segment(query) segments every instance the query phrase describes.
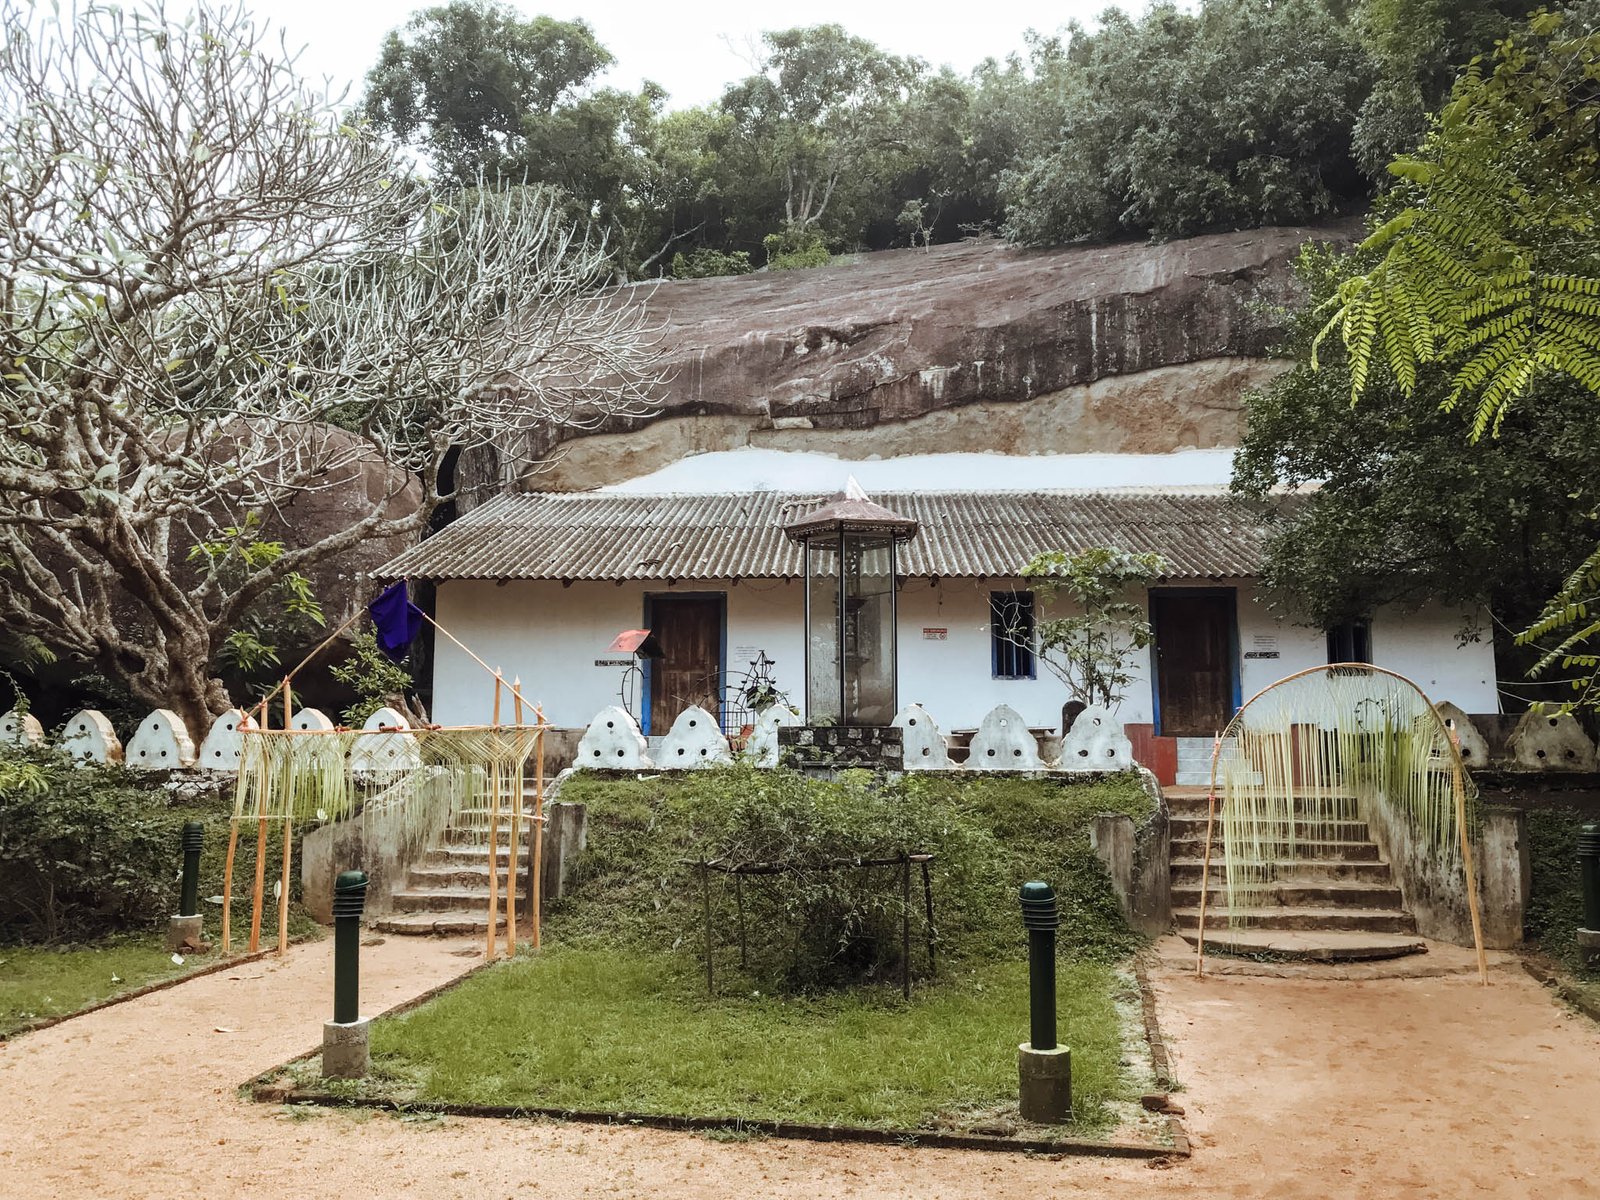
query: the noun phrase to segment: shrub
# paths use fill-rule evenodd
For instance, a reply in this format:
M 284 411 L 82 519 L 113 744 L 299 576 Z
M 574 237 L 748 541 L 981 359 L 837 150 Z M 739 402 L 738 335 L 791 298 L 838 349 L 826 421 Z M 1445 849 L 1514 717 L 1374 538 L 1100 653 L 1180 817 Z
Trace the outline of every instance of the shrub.
M 729 276 L 747 273 L 752 270 L 750 254 L 745 251 L 722 252 L 712 248 L 697 248 L 686 256 L 682 251 L 675 253 L 671 261 L 670 273 L 673 278 L 690 279 Z
M 182 826 L 188 820 L 200 820 L 205 828 L 199 887 L 209 935 L 217 931 L 220 912 L 212 899 L 221 893 L 233 805 L 231 783 L 186 785 L 175 794 L 154 777 L 119 767 L 76 767 L 59 754 L 45 750 L 0 748 L 0 944 L 26 942 L 77 942 L 158 925 L 177 910 Z M 233 913 L 236 930 L 246 927 L 256 856 L 254 824 L 247 823 L 237 846 Z M 265 841 L 266 907 L 272 908 L 273 883 L 281 877 L 282 833 L 276 826 Z M 312 932 L 316 925 L 291 907 L 291 934 Z M 295 858 L 306 826 L 297 823 L 293 833 Z M 291 901 L 298 896 L 298 878 L 291 878 Z
M 1038 876 L 1056 885 L 1064 919 L 1058 942 L 1066 956 L 1100 959 L 1119 957 L 1138 942 L 1125 923 L 1105 872 L 1086 842 L 1089 817 L 1113 809 L 1143 818 L 1150 804 L 1133 776 L 1097 783 L 908 777 L 890 784 L 859 772 L 825 784 L 789 771 L 761 771 L 740 767 L 645 779 L 579 775 L 565 784 L 560 798 L 589 805 L 588 847 L 578 862 L 571 891 L 555 910 L 562 940 L 593 945 L 630 944 L 700 955 L 704 917 L 697 861 L 810 864 L 809 870 L 742 879 L 747 984 L 764 991 L 788 991 L 899 977 L 903 886 L 898 867 L 823 871 L 817 865 L 841 859 L 892 857 L 904 851 L 930 851 L 941 972 L 960 962 L 1014 957 L 1024 944 L 1015 897 L 1019 883 Z M 710 879 L 718 975 L 724 977 L 738 960 L 738 897 L 733 879 L 715 872 Z M 914 870 L 911 903 L 913 975 L 926 972 L 921 880 Z
M 142 924 L 171 911 L 183 816 L 172 812 L 121 768 L 75 768 L 58 754 L 32 750 L 9 750 L 0 760 L 0 940 L 78 940 Z
M 822 236 L 814 231 L 803 231 L 792 229 L 786 229 L 782 232 L 767 235 L 763 240 L 763 246 L 767 256 L 767 265 L 770 270 L 787 270 L 826 266 L 831 260 L 831 255 Z
M 1576 854 L 1577 838 L 1583 824 L 1597 817 L 1567 808 L 1531 809 L 1526 815 L 1531 878 L 1524 930 L 1527 940 L 1574 971 L 1581 971 L 1582 957 L 1576 942 L 1576 930 L 1584 925 L 1580 866 Z

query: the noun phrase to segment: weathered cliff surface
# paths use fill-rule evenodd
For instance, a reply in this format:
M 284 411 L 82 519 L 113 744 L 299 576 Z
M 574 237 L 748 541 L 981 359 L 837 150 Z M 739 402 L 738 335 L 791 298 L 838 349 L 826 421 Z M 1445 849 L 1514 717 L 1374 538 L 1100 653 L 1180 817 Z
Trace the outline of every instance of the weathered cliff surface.
M 539 488 L 585 489 L 654 469 L 689 453 L 748 445 L 829 451 L 847 457 L 959 450 L 1145 452 L 1235 444 L 1239 434 L 1239 395 L 1282 368 L 1262 356 L 1279 332 L 1273 310 L 1292 294 L 1291 262 L 1298 247 L 1309 239 L 1343 239 L 1346 229 L 1294 227 L 1215 235 L 1158 245 L 1126 244 L 1029 251 L 989 241 L 871 254 L 829 268 L 660 284 L 647 296 L 672 372 L 659 416 L 566 441 L 562 462 L 528 481 Z

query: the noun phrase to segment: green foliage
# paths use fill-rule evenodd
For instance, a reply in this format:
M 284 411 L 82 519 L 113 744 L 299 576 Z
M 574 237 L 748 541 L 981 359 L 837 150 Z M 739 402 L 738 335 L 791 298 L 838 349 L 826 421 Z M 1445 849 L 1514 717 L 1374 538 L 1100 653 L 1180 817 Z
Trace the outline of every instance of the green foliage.
M 831 262 L 831 255 L 822 237 L 815 232 L 787 229 L 780 232 L 767 235 L 763 240 L 763 246 L 767 256 L 767 267 L 772 270 L 788 270 L 824 266 Z
M 515 165 L 551 127 L 584 111 L 577 94 L 613 60 L 584 21 L 562 21 L 543 16 L 526 19 L 513 7 L 490 0 L 455 0 L 414 14 L 403 30 L 392 30 L 385 38 L 378 63 L 369 74 L 365 109 L 373 123 L 404 140 L 420 139 L 439 174 L 469 185 L 481 174 L 515 174 Z
M 156 926 L 174 912 L 178 896 L 182 825 L 190 819 L 205 825 L 199 889 L 210 929 L 220 912 L 205 899 L 221 893 L 232 806 L 232 796 L 206 791 L 180 799 L 143 775 L 120 767 L 75 766 L 54 751 L 9 747 L 0 752 L 0 944 L 84 942 Z M 248 910 L 248 889 L 239 885 L 255 873 L 254 837 L 244 837 L 238 847 L 235 866 L 234 929 Z M 281 838 L 269 837 L 265 873 L 270 881 L 279 877 L 282 855 Z M 291 908 L 291 933 L 299 935 L 315 929 L 313 922 Z M 295 854 L 303 831 L 296 829 Z
M 1336 330 L 1347 356 L 1350 394 L 1359 401 L 1382 369 L 1405 396 L 1436 370 L 1448 380 L 1443 408 L 1469 407 L 1471 440 L 1502 436 L 1513 413 L 1549 397 L 1551 379 L 1564 379 L 1591 396 L 1600 395 L 1600 132 L 1592 99 L 1600 72 L 1600 14 L 1566 15 L 1539 10 L 1518 33 L 1501 41 L 1488 64 L 1476 60 L 1459 79 L 1432 132 L 1415 155 L 1396 160 L 1390 169 L 1401 181 L 1361 248 L 1361 270 L 1344 278 L 1323 305 L 1328 321 L 1313 343 L 1310 362 L 1317 366 L 1317 343 Z M 1538 619 L 1516 638 L 1520 646 L 1543 645 L 1534 673 L 1568 668 L 1577 703 L 1594 703 L 1600 657 L 1584 649 L 1600 629 L 1587 615 L 1600 578 L 1600 550 L 1596 550 L 1567 579 Z M 1556 502 L 1593 519 L 1575 491 Z M 1545 405 L 1530 410 L 1542 425 Z
M 1570 33 L 1562 16 L 1543 12 L 1532 17 L 1526 32 L 1500 42 L 1488 72 L 1477 61 L 1459 80 L 1432 133 L 1415 155 L 1396 160 L 1389 169 L 1402 182 L 1361 249 L 1375 260 L 1369 269 L 1344 281 L 1329 304 L 1326 332 L 1338 332 L 1348 355 L 1352 399 L 1360 399 L 1375 362 L 1384 362 L 1403 392 L 1416 388 L 1419 369 L 1439 365 L 1451 372 L 1446 407 L 1471 401 L 1473 438 L 1498 429 L 1509 411 L 1541 373 L 1562 373 L 1600 394 L 1600 247 L 1595 214 L 1600 208 L 1600 154 L 1594 105 L 1583 102 L 1600 72 L 1600 32 Z
M 1339 10 L 1323 0 L 1205 0 L 1192 12 L 1164 2 L 1137 19 L 1111 9 L 1093 34 L 1071 25 L 1065 45 L 1045 44 L 1044 79 L 1036 101 L 1051 107 L 1056 123 L 1046 142 L 1025 148 L 1000 174 L 1006 232 L 1030 246 L 1137 233 L 1166 239 L 1206 230 L 1302 221 L 1331 212 L 1341 200 L 1364 197 L 1367 187 L 1350 158 L 1351 127 L 1373 76 L 1370 61 Z
M 1428 132 L 1430 116 L 1448 96 L 1459 69 L 1481 52 L 1486 52 L 1528 12 L 1529 0 L 1363 0 L 1355 9 L 1354 26 L 1373 59 L 1378 78 L 1362 105 L 1353 132 L 1354 154 L 1365 175 L 1381 186 L 1386 179 L 1388 165 L 1395 157 L 1412 152 Z
M 409 671 L 382 654 L 373 631 L 364 630 L 353 639 L 351 655 L 345 661 L 330 668 L 332 678 L 356 692 L 357 701 L 340 712 L 342 724 L 358 729 L 374 711 L 390 703 L 389 697 L 396 695 L 404 696 L 413 686 L 413 679 Z
M 377 126 L 420 147 L 437 172 L 464 183 L 528 180 L 561 189 L 574 220 L 599 224 L 609 236 L 620 271 L 694 278 L 695 253 L 756 254 L 771 229 L 814 230 L 835 248 L 919 245 L 998 228 L 1029 245 L 1128 235 L 1168 236 L 1317 217 L 1362 202 L 1386 181 L 1392 154 L 1414 148 L 1459 68 L 1486 50 L 1523 14 L 1524 0 L 1203 0 L 1197 6 L 1158 3 L 1138 18 L 1112 8 L 1093 32 L 1070 24 L 1059 36 L 1024 35 L 1024 47 L 965 76 L 887 52 L 833 23 L 764 33 L 753 72 L 727 87 L 713 105 L 666 112 L 664 93 L 648 82 L 637 93 L 600 88 L 595 81 L 612 59 L 584 22 L 527 17 L 503 4 L 464 0 L 420 12 L 387 39 L 368 81 L 366 111 Z M 670 267 L 682 253 L 690 276 Z
M 169 911 L 182 821 L 152 805 L 150 792 L 137 786 L 126 772 L 112 769 L 76 769 L 59 755 L 11 749 L 0 761 L 0 941 L 82 939 L 136 925 Z
M 292 570 L 276 581 L 267 595 L 249 609 L 241 620 L 223 636 L 214 667 L 231 670 L 246 678 L 260 678 L 266 670 L 280 665 L 279 644 L 296 640 L 324 624 L 324 616 L 308 577 Z M 216 530 L 212 537 L 191 547 L 187 556 L 190 566 L 234 593 L 246 586 L 253 576 L 274 564 L 285 552 L 284 542 L 259 538 L 260 517 L 252 512 L 242 525 Z
M 1124 988 L 1109 965 L 1137 946 L 1086 835 L 1093 814 L 1115 810 L 1146 821 L 1151 801 L 1133 774 L 1086 782 L 908 777 L 889 785 L 858 776 L 822 784 L 785 772 L 735 768 L 644 778 L 579 773 L 565 780 L 560 799 L 588 806 L 588 841 L 567 895 L 552 908 L 544 953 L 485 970 L 419 1010 L 374 1025 L 376 1084 L 386 1095 L 449 1102 L 536 1105 L 915 1127 L 967 1128 L 1015 1099 L 1014 1048 L 1026 1030 L 1026 944 L 1017 909 L 1016 887 L 1032 877 L 1052 881 L 1061 900 L 1058 1014 L 1073 1043 L 1074 1132 L 1104 1131 L 1116 1121 L 1108 1102 L 1137 1096 L 1140 1084 L 1123 1065 L 1123 1033 L 1115 1002 Z M 701 965 L 701 892 L 692 861 L 715 847 L 734 857 L 827 856 L 899 850 L 913 844 L 932 850 L 939 962 L 936 978 L 925 975 L 919 880 L 913 883 L 913 956 L 920 973 L 909 1004 L 900 999 L 894 962 L 864 942 L 870 936 L 898 946 L 898 870 L 746 878 L 749 969 L 740 971 L 733 885 L 713 880 L 717 995 L 707 997 Z M 795 978 L 797 946 L 823 974 Z M 822 990 L 817 985 L 848 979 L 886 984 Z
M 1048 878 L 1062 899 L 1061 952 L 1073 958 L 1113 959 L 1135 946 L 1101 865 L 1087 846 L 1087 826 L 1097 811 L 1125 811 L 1141 820 L 1150 812 L 1148 798 L 1133 775 L 1091 784 L 1004 779 L 960 781 L 915 777 L 875 785 L 865 774 L 823 784 L 789 772 L 732 768 L 645 780 L 580 773 L 563 784 L 562 799 L 589 805 L 589 846 L 578 863 L 574 892 L 555 907 L 552 936 L 581 945 L 644 947 L 698 957 L 702 944 L 701 888 L 695 863 L 703 857 L 728 862 L 820 861 L 930 850 L 941 961 L 975 961 L 1018 952 L 1014 890 L 1028 878 Z M 749 877 L 743 884 L 750 968 L 739 977 L 764 991 L 802 989 L 863 979 L 898 978 L 900 902 L 898 867 Z M 712 876 L 718 971 L 731 971 L 738 958 L 736 898 L 731 880 Z M 913 874 L 913 972 L 923 973 L 920 879 Z
M 1296 269 L 1307 302 L 1287 317 L 1288 336 L 1280 351 L 1296 364 L 1262 390 L 1246 395 L 1245 433 L 1234 463 L 1234 490 L 1265 504 L 1276 490 L 1298 492 L 1292 502 L 1269 504 L 1271 532 L 1263 578 L 1297 617 L 1323 627 L 1369 616 L 1382 604 L 1412 609 L 1430 601 L 1475 608 L 1483 604 L 1513 629 L 1534 617 L 1560 583 L 1573 546 L 1600 537 L 1600 485 L 1589 468 L 1600 454 L 1600 434 L 1589 393 L 1569 380 L 1549 376 L 1536 382 L 1533 402 L 1507 416 L 1499 437 L 1470 444 L 1467 417 L 1441 407 L 1449 387 L 1444 371 L 1430 368 L 1407 393 L 1382 366 L 1369 377 L 1361 406 L 1351 408 L 1348 362 L 1337 346 L 1317 370 L 1310 366 L 1311 344 L 1323 322 L 1315 312 L 1361 264 L 1361 260 L 1326 246 L 1307 246 Z
M 705 247 L 694 250 L 687 255 L 680 251 L 674 254 L 670 269 L 672 277 L 682 279 L 716 277 L 744 274 L 753 270 L 749 252 L 739 251 L 728 253 Z
M 1079 552 L 1051 551 L 1034 556 L 1019 573 L 1047 603 L 1064 597 L 1076 611 L 1071 615 L 1037 622 L 1037 656 L 1066 686 L 1072 698 L 1088 705 L 1113 706 L 1122 699 L 1126 686 L 1133 680 L 1134 658 L 1151 644 L 1154 634 L 1141 603 L 1128 599 L 1129 592 L 1145 588 L 1164 573 L 1165 561 L 1158 555 L 1104 547 L 1093 547 Z
M 1526 814 L 1530 877 L 1529 898 L 1525 916 L 1525 936 L 1544 953 L 1562 962 L 1569 970 L 1581 971 L 1583 957 L 1576 943 L 1575 931 L 1583 925 L 1583 904 L 1579 866 L 1575 853 L 1580 825 L 1597 818 L 1567 808 L 1532 809 Z

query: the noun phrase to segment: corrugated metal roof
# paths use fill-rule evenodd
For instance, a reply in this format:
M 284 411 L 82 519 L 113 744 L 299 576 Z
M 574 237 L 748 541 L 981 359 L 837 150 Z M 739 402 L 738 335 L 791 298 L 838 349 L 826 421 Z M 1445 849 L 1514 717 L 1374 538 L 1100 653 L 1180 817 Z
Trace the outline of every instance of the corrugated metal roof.
M 377 578 L 625 580 L 694 580 L 793 577 L 803 574 L 803 550 L 784 536 L 782 525 L 834 498 L 826 495 L 771 492 L 657 495 L 598 493 L 522 493 L 499 496 L 384 565 Z M 1264 529 L 1248 510 L 1224 492 L 1133 490 L 1121 491 L 875 493 L 873 500 L 920 523 L 920 534 L 901 548 L 900 573 L 918 577 L 1004 577 L 1014 575 L 1036 553 L 1102 545 L 1159 553 L 1168 563 L 1168 578 L 1226 578 L 1256 575 L 1262 559 Z

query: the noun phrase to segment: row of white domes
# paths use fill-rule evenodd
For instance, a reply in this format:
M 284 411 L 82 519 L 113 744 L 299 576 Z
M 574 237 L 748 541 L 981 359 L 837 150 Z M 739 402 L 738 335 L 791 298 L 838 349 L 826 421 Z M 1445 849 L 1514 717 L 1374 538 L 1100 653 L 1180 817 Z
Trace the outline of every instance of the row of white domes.
M 151 711 L 124 746 L 110 721 L 98 710 L 83 709 L 68 719 L 55 738 L 56 746 L 79 764 L 119 764 L 147 770 L 194 769 L 237 771 L 242 747 L 241 731 L 255 728 L 251 717 L 241 709 L 231 709 L 216 718 L 198 748 L 181 717 L 169 709 Z M 30 713 L 11 711 L 0 716 L 0 744 L 43 745 L 47 739 L 41 723 Z M 410 729 L 405 717 L 386 706 L 375 711 L 362 726 L 368 731 Z M 320 710 L 307 708 L 294 713 L 290 728 L 302 730 L 334 730 L 334 723 Z M 409 735 L 397 734 L 372 740 L 394 756 L 407 757 L 406 747 L 415 745 Z

